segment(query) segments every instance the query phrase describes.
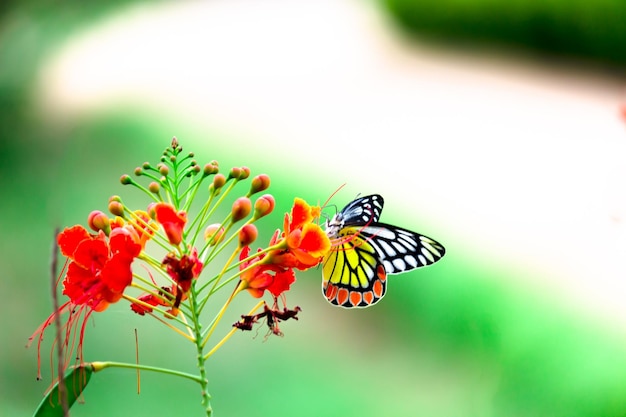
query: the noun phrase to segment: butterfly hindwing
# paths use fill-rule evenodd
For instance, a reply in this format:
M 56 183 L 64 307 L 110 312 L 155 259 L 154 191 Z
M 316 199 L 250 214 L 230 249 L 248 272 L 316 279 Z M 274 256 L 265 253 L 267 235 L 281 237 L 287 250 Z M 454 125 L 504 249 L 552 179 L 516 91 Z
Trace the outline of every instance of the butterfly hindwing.
M 348 239 L 327 256 L 323 264 L 323 292 L 328 301 L 335 305 L 348 308 L 355 307 L 366 307 L 377 302 L 384 296 L 386 289 L 386 272 L 373 246 L 355 234 L 353 239 Z
M 436 262 L 444 256 L 445 252 L 443 245 L 428 237 L 402 228 L 382 223 L 376 223 L 360 229 L 360 236 L 369 242 L 378 255 L 385 269 L 388 274 L 395 274 L 430 265 Z
M 323 292 L 328 301 L 335 305 L 347 308 L 358 307 L 367 307 L 379 301 L 386 294 L 387 274 L 397 274 L 433 264 L 444 256 L 445 248 L 440 243 L 426 236 L 398 227 L 378 222 L 382 211 L 384 200 L 379 194 L 357 198 L 327 223 L 326 232 L 333 242 L 333 248 L 323 261 Z

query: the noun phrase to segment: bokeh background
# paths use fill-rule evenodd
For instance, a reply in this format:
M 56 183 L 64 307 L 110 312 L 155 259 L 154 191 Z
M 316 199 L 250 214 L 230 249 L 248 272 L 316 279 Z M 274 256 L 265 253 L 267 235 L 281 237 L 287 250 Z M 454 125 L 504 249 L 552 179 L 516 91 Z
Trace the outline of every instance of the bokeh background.
M 105 209 L 109 195 L 118 194 L 139 207 L 147 204 L 139 193 L 119 185 L 118 177 L 145 161 L 156 161 L 173 135 L 202 162 L 217 159 L 222 167 L 248 165 L 254 173 L 268 172 L 278 204 L 276 212 L 260 225 L 267 238 L 297 195 L 321 203 L 341 185 L 346 184 L 331 202 L 340 208 L 358 194 L 382 193 L 387 203 L 381 220 L 424 233 L 445 244 L 449 254 L 438 265 L 390 279 L 387 296 L 373 308 L 350 312 L 330 306 L 320 294 L 320 271 L 301 274 L 288 299 L 303 309 L 300 320 L 284 324 L 285 337 L 264 339 L 264 333 L 238 333 L 209 363 L 213 407 L 219 416 L 610 416 L 626 416 L 626 267 L 623 262 L 626 246 L 625 127 L 619 111 L 625 98 L 626 5 L 623 1 L 441 0 L 228 1 L 140 2 L 125 0 L 96 3 L 5 0 L 0 7 L 0 179 L 4 197 L 0 210 L 2 288 L 0 409 L 3 416 L 31 414 L 51 379 L 36 382 L 36 349 L 23 349 L 28 337 L 50 312 L 49 268 L 54 227 L 82 223 L 92 209 Z M 73 416 L 146 415 L 200 415 L 198 388 L 191 382 L 143 372 L 141 395 L 137 395 L 135 373 L 113 369 L 94 376 Z M 141 362 L 194 372 L 193 349 L 152 320 L 131 315 L 123 302 L 95 316 L 87 329 L 85 360 L 135 361 L 134 328 L 138 328 Z M 226 319 L 222 332 L 255 302 L 242 296 Z M 51 336 L 43 350 L 46 364 Z

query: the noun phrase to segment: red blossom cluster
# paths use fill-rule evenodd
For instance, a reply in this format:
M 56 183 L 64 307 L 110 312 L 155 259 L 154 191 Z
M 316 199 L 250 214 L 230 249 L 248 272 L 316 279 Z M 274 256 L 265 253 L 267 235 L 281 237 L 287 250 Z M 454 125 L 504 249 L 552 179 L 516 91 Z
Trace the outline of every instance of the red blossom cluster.
M 319 215 L 319 207 L 311 207 L 302 199 L 296 198 L 290 214 L 285 214 L 284 225 L 284 232 L 276 231 L 269 242 L 269 247 L 274 249 L 253 257 L 249 257 L 250 250 L 249 246 L 244 247 L 240 255 L 241 263 L 241 281 L 253 297 L 260 298 L 266 289 L 276 298 L 289 289 L 295 278 L 294 268 L 302 270 L 317 266 L 330 249 L 330 241 L 320 226 L 313 222 Z

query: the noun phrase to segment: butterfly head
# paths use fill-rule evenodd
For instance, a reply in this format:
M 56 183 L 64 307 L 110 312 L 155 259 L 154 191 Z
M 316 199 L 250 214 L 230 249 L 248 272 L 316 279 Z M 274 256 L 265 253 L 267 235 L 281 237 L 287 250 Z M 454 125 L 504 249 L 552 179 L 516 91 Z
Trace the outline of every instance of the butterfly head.
M 325 234 L 331 239 L 338 238 L 340 230 L 344 227 L 344 221 L 342 213 L 337 213 L 331 219 L 326 221 Z

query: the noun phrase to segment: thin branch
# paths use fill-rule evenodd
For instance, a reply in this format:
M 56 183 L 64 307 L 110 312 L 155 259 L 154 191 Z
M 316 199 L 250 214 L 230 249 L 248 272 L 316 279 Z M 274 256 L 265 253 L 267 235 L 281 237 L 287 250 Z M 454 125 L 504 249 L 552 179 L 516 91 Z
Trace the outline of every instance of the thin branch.
M 57 277 L 57 261 L 59 254 L 59 248 L 56 241 L 59 233 L 59 228 L 56 228 L 54 233 L 51 268 L 51 288 L 54 316 L 54 320 L 56 331 L 56 340 L 61 340 L 62 334 L 59 310 L 59 305 L 57 293 L 57 287 L 56 283 Z M 67 399 L 66 385 L 64 382 L 64 374 L 63 343 L 57 343 L 57 354 L 58 386 L 58 393 L 63 412 L 63 417 L 69 417 L 69 409 Z

